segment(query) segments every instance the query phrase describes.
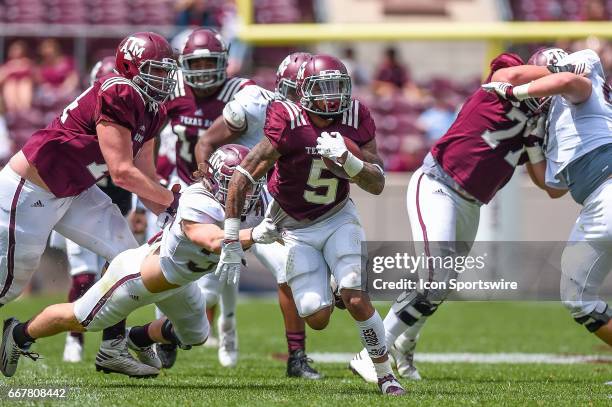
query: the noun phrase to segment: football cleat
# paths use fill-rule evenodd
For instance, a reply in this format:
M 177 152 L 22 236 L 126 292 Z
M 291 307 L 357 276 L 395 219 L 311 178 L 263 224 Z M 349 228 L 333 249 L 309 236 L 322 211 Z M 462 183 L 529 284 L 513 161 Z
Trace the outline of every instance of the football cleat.
M 219 341 L 217 337 L 211 332 L 211 334 L 203 345 L 203 347 L 208 348 L 218 348 L 219 346 Z
M 159 369 L 140 362 L 133 357 L 129 352 L 126 338 L 121 336 L 115 339 L 102 341 L 100 348 L 96 356 L 96 370 L 106 373 L 117 373 L 126 375 L 130 377 L 144 378 L 151 377 L 156 377 L 159 373 Z
M 414 365 L 413 361 L 414 355 L 413 351 L 407 352 L 402 352 L 394 345 L 389 348 L 389 355 L 392 365 L 395 364 L 398 373 L 400 377 L 411 380 L 416 381 L 421 380 L 421 377 L 417 369 Z
M 68 333 L 66 339 L 63 355 L 63 361 L 71 363 L 77 363 L 82 361 L 83 346 L 77 338 Z
M 177 353 L 178 346 L 174 344 L 155 344 L 156 353 L 161 361 L 162 368 L 167 369 L 172 368 L 176 361 L 177 357 Z
M 129 336 L 129 332 L 130 328 L 127 328 L 126 331 L 127 344 L 129 349 L 133 351 L 136 355 L 139 361 L 147 365 L 157 369 L 161 369 L 162 363 L 155 350 L 153 345 L 145 347 L 140 347 L 132 342 Z
M 401 396 L 406 394 L 406 391 L 393 375 L 394 374 L 390 374 L 378 379 L 378 385 L 383 395 L 394 396 Z
M 287 376 L 292 377 L 303 378 L 313 380 L 317 380 L 323 377 L 318 371 L 311 367 L 309 363 L 312 363 L 312 359 L 308 358 L 303 349 L 299 349 L 290 353 L 289 357 L 287 361 Z
M 20 322 L 14 318 L 9 318 L 4 321 L 2 343 L 0 349 L 0 369 L 3 375 L 7 377 L 13 376 L 17 368 L 18 362 L 20 356 L 25 356 L 35 361 L 39 358 L 38 354 L 33 352 L 29 352 L 28 348 L 20 348 L 15 341 L 13 335 L 14 328 Z
M 364 348 L 361 352 L 357 353 L 349 363 L 349 368 L 354 374 L 358 375 L 365 381 L 371 383 L 378 383 L 378 379 L 376 371 L 373 363 L 369 356 L 368 351 Z
M 235 318 L 232 318 L 227 320 L 219 316 L 217 323 L 219 339 L 218 360 L 223 367 L 235 367 L 238 359 L 238 342 Z

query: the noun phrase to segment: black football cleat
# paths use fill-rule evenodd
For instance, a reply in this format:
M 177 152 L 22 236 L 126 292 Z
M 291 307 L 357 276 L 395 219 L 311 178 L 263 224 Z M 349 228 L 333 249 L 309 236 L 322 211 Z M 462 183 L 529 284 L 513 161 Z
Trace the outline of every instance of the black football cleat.
M 162 368 L 167 369 L 172 368 L 176 361 L 177 357 L 177 345 L 173 344 L 155 344 L 157 354 L 162 363 Z
M 323 376 L 312 367 L 308 363 L 312 363 L 312 359 L 308 358 L 303 349 L 299 349 L 290 353 L 289 357 L 287 361 L 287 376 L 290 377 L 302 378 L 312 380 L 317 380 L 322 378 Z

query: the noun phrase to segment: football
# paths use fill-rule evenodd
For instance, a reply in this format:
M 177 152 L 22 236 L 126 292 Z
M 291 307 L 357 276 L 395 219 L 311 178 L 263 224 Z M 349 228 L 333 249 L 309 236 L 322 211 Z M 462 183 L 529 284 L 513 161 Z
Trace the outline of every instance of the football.
M 327 158 L 322 157 L 324 163 L 327 168 L 335 175 L 341 178 L 348 179 L 350 178 L 346 173 L 342 166 L 337 164 L 333 161 Z M 343 136 L 347 149 L 354 155 L 359 159 L 363 160 L 363 155 L 359 146 L 355 142 L 348 138 Z

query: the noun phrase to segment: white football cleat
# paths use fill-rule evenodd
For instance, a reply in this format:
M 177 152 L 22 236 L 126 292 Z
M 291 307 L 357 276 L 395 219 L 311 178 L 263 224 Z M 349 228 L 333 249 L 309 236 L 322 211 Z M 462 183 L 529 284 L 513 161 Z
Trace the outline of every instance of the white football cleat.
M 96 370 L 106 373 L 117 373 L 126 375 L 130 377 L 146 378 L 147 377 L 156 377 L 159 373 L 159 369 L 142 363 L 137 360 L 129 353 L 126 338 L 121 336 L 111 340 L 103 340 L 96 356 Z
M 357 353 L 349 363 L 349 368 L 354 374 L 358 375 L 367 382 L 372 383 L 378 383 L 378 379 L 376 371 L 373 363 L 368 354 L 367 350 L 364 348 L 361 352 Z
M 82 357 L 83 349 L 82 345 L 78 339 L 73 336 L 68 332 L 66 339 L 63 355 L 63 361 L 71 363 L 77 363 L 82 361 Z
M 219 338 L 219 343 L 218 356 L 220 364 L 224 367 L 235 367 L 238 359 L 238 341 L 236 329 L 236 319 L 232 318 L 226 320 L 220 316 L 218 319 L 217 323 Z
M 147 365 L 157 369 L 161 369 L 162 363 L 155 350 L 153 345 L 145 347 L 140 347 L 132 342 L 129 336 L 129 332 L 131 328 L 127 328 L 126 331 L 127 344 L 129 349 L 133 351 L 136 355 L 139 361 Z
M 383 395 L 392 396 L 402 396 L 406 394 L 406 391 L 393 375 L 394 374 L 390 374 L 377 380 L 378 385 L 380 390 Z

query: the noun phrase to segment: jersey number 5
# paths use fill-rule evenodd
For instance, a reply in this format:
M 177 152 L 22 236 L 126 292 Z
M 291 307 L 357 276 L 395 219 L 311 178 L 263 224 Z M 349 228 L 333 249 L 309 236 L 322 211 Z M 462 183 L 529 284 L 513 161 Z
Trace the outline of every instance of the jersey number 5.
M 325 193 L 320 194 L 315 191 L 309 190 L 305 191 L 303 196 L 306 201 L 310 203 L 324 205 L 335 202 L 338 184 L 338 179 L 334 178 L 321 178 L 321 171 L 327 168 L 321 159 L 313 159 L 307 183 L 307 185 L 312 188 L 317 188 L 326 187 Z

